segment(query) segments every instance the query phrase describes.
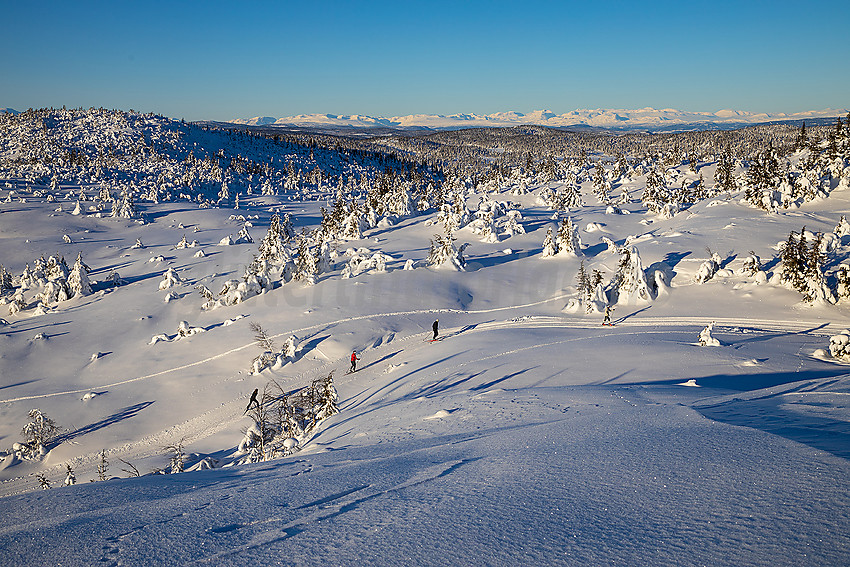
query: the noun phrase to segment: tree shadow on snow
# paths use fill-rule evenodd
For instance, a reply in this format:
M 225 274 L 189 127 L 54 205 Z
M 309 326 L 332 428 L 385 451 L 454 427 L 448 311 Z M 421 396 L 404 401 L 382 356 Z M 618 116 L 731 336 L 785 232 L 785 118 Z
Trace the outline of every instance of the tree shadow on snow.
M 747 343 L 762 342 L 786 336 L 797 335 L 805 335 L 815 331 L 821 330 L 827 327 L 830 323 L 824 323 L 812 328 L 794 332 L 777 332 L 743 339 L 735 341 L 724 341 L 724 343 L 737 349 Z M 722 335 L 722 333 L 718 331 L 717 335 Z
M 786 438 L 832 454 L 838 457 L 850 460 L 850 423 L 820 415 L 793 411 L 795 405 L 780 396 L 770 396 L 753 400 L 736 400 L 702 408 L 697 405 L 694 409 L 709 419 L 719 422 L 756 429 Z
M 659 381 L 631 383 L 627 385 L 656 386 L 665 385 L 667 386 L 680 384 L 691 378 L 695 379 L 698 385 L 702 387 L 744 392 L 769 388 L 798 381 L 838 377 L 848 375 L 848 368 L 831 368 L 819 370 L 777 372 L 746 374 L 720 374 L 702 377 L 683 375 L 673 379 Z
M 0 386 L 0 390 L 11 388 L 36 382 L 39 380 L 34 379 L 32 380 L 28 380 L 17 382 L 17 383 Z
M 63 434 L 57 437 L 52 444 L 54 446 L 73 439 L 80 436 L 93 432 L 133 417 L 154 403 L 153 401 L 147 401 L 127 407 L 102 420 Z

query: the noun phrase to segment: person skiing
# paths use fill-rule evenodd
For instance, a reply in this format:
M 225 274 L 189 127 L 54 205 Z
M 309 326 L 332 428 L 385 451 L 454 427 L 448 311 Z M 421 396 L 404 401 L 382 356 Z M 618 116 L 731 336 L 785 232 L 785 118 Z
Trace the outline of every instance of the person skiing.
M 438 335 L 438 320 L 435 320 L 432 326 L 433 334 L 432 341 L 436 340 Z
M 256 404 L 257 408 L 260 408 L 259 403 L 257 398 L 258 392 L 258 388 L 255 388 L 255 389 L 251 395 L 250 398 L 248 405 L 246 408 L 245 412 L 246 412 L 250 409 L 252 404 Z
M 349 372 L 350 373 L 352 372 L 356 372 L 356 362 L 361 358 L 357 356 L 357 352 L 353 351 L 351 355 L 351 366 Z
M 611 304 L 607 304 L 605 310 L 602 325 L 614 326 L 611 320 L 611 313 L 614 308 Z

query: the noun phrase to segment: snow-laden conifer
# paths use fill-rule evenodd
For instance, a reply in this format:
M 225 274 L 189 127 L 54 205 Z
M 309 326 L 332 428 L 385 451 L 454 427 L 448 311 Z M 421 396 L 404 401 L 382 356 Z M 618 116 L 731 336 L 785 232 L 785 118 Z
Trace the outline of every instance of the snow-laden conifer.
M 698 341 L 699 346 L 720 346 L 721 344 L 719 340 L 715 338 L 711 335 L 715 322 L 711 321 L 699 334 Z
M 92 291 L 91 283 L 88 277 L 89 269 L 83 262 L 81 253 L 78 253 L 78 256 L 72 268 L 67 281 L 68 288 L 72 297 L 91 295 Z
M 569 217 L 565 217 L 559 226 L 557 237 L 557 254 L 565 256 L 582 256 L 581 250 L 582 246 L 581 239 L 579 234 L 578 227 L 574 225 Z
M 173 267 L 169 267 L 169 268 L 163 275 L 163 279 L 159 285 L 159 290 L 169 289 L 174 286 L 183 283 L 183 281 L 176 272 Z
M 559 251 L 557 241 L 554 235 L 551 227 L 548 227 L 546 236 L 543 243 L 542 257 L 545 258 L 549 257 L 553 257 L 557 255 Z

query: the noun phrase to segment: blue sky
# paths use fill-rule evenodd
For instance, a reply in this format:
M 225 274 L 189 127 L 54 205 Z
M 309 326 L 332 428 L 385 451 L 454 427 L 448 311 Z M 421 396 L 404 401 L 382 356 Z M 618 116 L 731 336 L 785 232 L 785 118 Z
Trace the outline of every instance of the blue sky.
M 0 0 L 0 107 L 102 107 L 148 111 L 190 120 L 324 113 L 392 116 L 405 114 L 551 110 L 559 114 L 578 108 L 673 108 L 696 111 L 727 109 L 770 112 L 790 112 L 850 107 L 850 3 L 846 0 L 800 1 L 630 2 L 623 1 L 553 2 L 516 1 L 276 2 L 28 2 Z

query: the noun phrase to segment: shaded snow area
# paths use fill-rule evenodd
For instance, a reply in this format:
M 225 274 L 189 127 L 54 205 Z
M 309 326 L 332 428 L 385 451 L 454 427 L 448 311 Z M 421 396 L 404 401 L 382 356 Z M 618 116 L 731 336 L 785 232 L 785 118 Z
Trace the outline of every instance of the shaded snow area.
M 704 178 L 711 187 L 720 157 L 704 155 L 696 173 L 685 160 L 630 157 L 631 176 L 616 174 L 612 155 L 563 162 L 553 179 L 543 179 L 524 161 L 511 175 L 484 181 L 418 171 L 408 182 L 386 177 L 385 158 L 351 152 L 340 158 L 329 147 L 272 141 L 131 114 L 89 116 L 91 123 L 65 123 L 53 114 L 36 121 L 34 137 L 56 130 L 90 155 L 63 154 L 36 171 L 23 134 L 8 136 L 28 115 L 0 120 L 3 141 L 0 165 L 0 549 L 6 566 L 173 565 L 850 565 L 850 310 L 850 224 L 850 158 L 836 157 L 821 170 L 817 192 L 776 194 L 770 203 L 746 188 L 746 164 L 736 162 L 734 191 L 690 192 L 678 203 L 646 189 L 655 170 L 677 189 Z M 796 150 L 783 162 L 792 173 L 819 167 L 806 150 Z M 97 153 L 79 141 L 100 136 L 117 149 Z M 128 174 L 115 165 L 139 159 Z

